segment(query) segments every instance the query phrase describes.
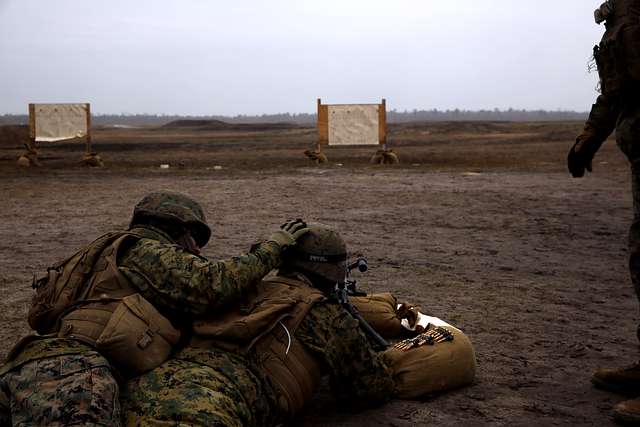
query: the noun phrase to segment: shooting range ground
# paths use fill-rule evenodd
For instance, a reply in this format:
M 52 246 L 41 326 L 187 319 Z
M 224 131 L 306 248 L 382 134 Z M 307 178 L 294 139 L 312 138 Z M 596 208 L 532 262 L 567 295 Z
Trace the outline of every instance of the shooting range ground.
M 326 389 L 315 399 L 298 426 L 523 425 L 610 425 L 609 408 L 623 398 L 592 388 L 589 381 L 593 369 L 633 362 L 637 356 L 637 303 L 626 269 L 626 232 L 632 217 L 629 172 L 625 159 L 610 140 L 596 156 L 593 173 L 581 180 L 570 179 L 565 167 L 566 153 L 582 125 L 578 123 L 503 123 L 465 122 L 388 124 L 387 133 L 402 154 L 402 163 L 391 168 L 368 164 L 372 147 L 332 147 L 329 163 L 313 166 L 301 153 L 317 140 L 316 125 L 232 125 L 212 123 L 130 129 L 94 126 L 93 144 L 109 160 L 104 168 L 89 169 L 78 166 L 78 154 L 69 143 L 43 143 L 43 168 L 18 169 L 15 164 L 29 135 L 26 127 L 0 127 L 0 302 L 0 356 L 5 356 L 13 342 L 28 332 L 26 314 L 30 303 L 32 276 L 107 231 L 127 227 L 133 205 L 148 191 L 163 189 L 186 192 L 202 202 L 213 229 L 213 237 L 203 255 L 219 259 L 245 251 L 288 219 L 297 217 L 329 224 L 342 232 L 353 256 L 366 255 L 370 270 L 353 274 L 361 289 L 375 292 L 388 291 L 461 328 L 474 343 L 478 361 L 478 379 L 473 386 L 420 401 L 397 401 L 353 416 L 340 412 Z

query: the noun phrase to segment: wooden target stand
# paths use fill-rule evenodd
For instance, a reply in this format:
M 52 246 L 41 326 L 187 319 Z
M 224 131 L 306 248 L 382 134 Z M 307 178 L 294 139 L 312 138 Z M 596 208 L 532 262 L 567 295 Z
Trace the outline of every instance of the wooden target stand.
M 317 128 L 318 136 L 315 149 L 311 150 L 307 150 L 303 153 L 311 160 L 319 164 L 325 163 L 329 160 L 322 150 L 323 146 L 329 146 L 333 145 L 330 139 L 329 120 L 329 113 L 330 107 L 347 107 L 351 105 L 355 107 L 369 107 L 373 105 L 377 106 L 378 115 L 377 119 L 378 125 L 378 140 L 377 144 L 380 148 L 376 152 L 370 159 L 370 163 L 375 164 L 399 164 L 398 156 L 392 150 L 388 148 L 386 122 L 386 100 L 383 98 L 380 104 L 323 104 L 320 98 L 317 99 Z M 372 144 L 357 144 L 351 145 L 342 143 L 336 145 L 343 146 L 376 145 L 375 142 Z
M 29 103 L 29 138 L 27 143 L 25 144 L 26 152 L 19 157 L 18 161 L 18 165 L 22 167 L 38 166 L 42 165 L 38 157 L 39 152 L 36 148 L 36 142 L 37 138 L 36 127 L 37 116 L 36 111 L 36 104 Z M 80 163 L 86 166 L 95 167 L 102 167 L 104 164 L 101 158 L 92 148 L 92 138 L 91 117 L 90 104 L 86 103 L 84 106 L 86 118 L 86 127 L 85 142 L 86 150 Z M 67 139 L 74 139 L 72 138 L 64 138 Z

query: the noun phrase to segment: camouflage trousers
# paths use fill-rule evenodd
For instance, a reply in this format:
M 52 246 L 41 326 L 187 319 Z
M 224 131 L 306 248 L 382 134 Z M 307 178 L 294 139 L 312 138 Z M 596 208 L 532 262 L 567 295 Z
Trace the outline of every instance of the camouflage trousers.
M 262 380 L 255 376 L 243 360 L 228 353 L 220 351 L 187 348 L 174 358 L 169 360 L 157 368 L 127 382 L 122 394 L 121 402 L 127 426 L 218 426 L 223 427 L 262 426 L 272 425 L 273 402 L 270 401 L 270 393 L 266 392 Z
M 0 378 L 0 426 L 31 426 L 35 425 L 58 426 L 120 426 L 119 389 L 108 361 L 97 352 L 92 351 L 84 354 L 63 355 L 34 360 L 26 363 L 8 372 Z
M 633 220 L 630 229 L 628 241 L 629 249 L 629 267 L 631 279 L 638 299 L 640 300 L 640 102 L 636 101 L 631 103 L 623 108 L 616 125 L 616 141 L 618 146 L 631 162 L 632 182 L 633 208 Z

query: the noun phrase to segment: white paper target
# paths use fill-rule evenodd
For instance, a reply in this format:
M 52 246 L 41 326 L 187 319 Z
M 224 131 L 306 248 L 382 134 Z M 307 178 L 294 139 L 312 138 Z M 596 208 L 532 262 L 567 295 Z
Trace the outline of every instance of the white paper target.
M 379 145 L 379 105 L 373 105 L 354 104 L 350 105 L 328 105 L 328 145 Z
M 35 104 L 35 137 L 36 141 L 49 142 L 69 139 L 86 136 L 88 131 L 87 124 L 88 104 Z

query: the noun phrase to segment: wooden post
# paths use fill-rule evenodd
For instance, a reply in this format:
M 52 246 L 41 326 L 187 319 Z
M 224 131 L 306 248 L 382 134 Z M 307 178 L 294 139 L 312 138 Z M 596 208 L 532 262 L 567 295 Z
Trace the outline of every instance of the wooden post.
M 321 138 L 321 132 L 320 128 L 321 124 L 320 122 L 321 112 L 321 98 L 317 98 L 317 132 L 318 132 L 316 144 L 316 151 L 320 154 L 322 149 Z
M 91 120 L 91 116 L 90 105 L 91 104 L 87 103 L 85 109 L 86 107 L 86 128 L 87 126 L 86 144 L 87 154 L 91 154 L 92 152 L 92 141 Z
M 386 99 L 383 98 L 381 103 L 379 106 L 379 140 L 383 150 L 386 151 L 387 149 L 386 121 Z
M 318 145 L 328 144 L 328 131 L 329 127 L 328 120 L 329 122 L 328 111 L 328 105 L 324 105 L 321 103 L 321 99 L 318 99 L 317 110 L 317 117 L 318 139 Z
M 36 117 L 35 104 L 31 103 L 29 105 L 29 140 L 27 144 L 27 149 L 31 152 L 35 152 L 36 128 Z

